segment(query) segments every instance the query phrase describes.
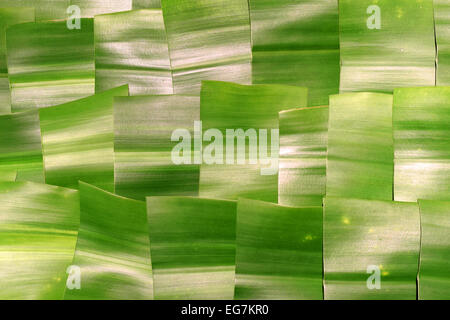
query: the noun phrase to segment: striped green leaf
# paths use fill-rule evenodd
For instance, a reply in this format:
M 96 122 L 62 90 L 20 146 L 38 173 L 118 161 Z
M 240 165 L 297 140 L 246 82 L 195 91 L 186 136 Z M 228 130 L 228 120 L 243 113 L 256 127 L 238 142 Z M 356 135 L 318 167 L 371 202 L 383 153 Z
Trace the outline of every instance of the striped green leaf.
M 288 207 L 257 201 L 239 199 L 237 210 L 236 249 L 236 278 L 235 299 L 242 300 L 276 300 L 280 299 L 295 300 L 304 299 L 311 300 L 323 300 L 322 283 L 322 207 L 306 207 L 300 208 Z
M 200 177 L 200 195 L 204 197 L 214 197 L 234 200 L 241 197 L 272 202 L 277 202 L 278 192 L 278 157 L 279 149 L 276 144 L 271 141 L 273 130 L 278 130 L 278 112 L 296 107 L 303 107 L 307 105 L 307 88 L 278 85 L 257 85 L 247 86 L 224 82 L 206 81 L 202 84 L 201 101 L 201 117 L 204 134 L 210 129 L 224 137 L 213 141 L 217 145 L 222 144 L 222 155 L 216 147 L 216 155 L 212 150 L 209 163 L 203 159 Z M 244 141 L 247 146 L 242 144 L 231 134 L 227 134 L 227 130 L 236 130 L 241 129 L 248 134 Z M 249 144 L 252 139 L 258 142 L 252 146 L 259 148 L 258 159 L 254 159 L 256 164 L 252 163 Z M 266 151 L 270 161 L 266 164 L 262 163 L 259 155 Z M 211 144 L 205 140 L 203 154 L 205 159 L 209 154 L 205 150 Z M 242 163 L 238 163 L 238 153 L 244 154 L 246 159 Z M 263 129 L 267 130 L 267 138 L 260 133 Z M 270 165 L 275 169 L 263 174 L 263 170 L 270 169 Z M 261 146 L 261 142 L 267 144 L 267 151 L 265 146 Z M 227 152 L 227 139 L 229 147 Z
M 182 197 L 148 197 L 147 202 L 147 209 L 153 269 L 155 299 L 176 300 L 191 300 L 206 299 L 211 300 L 222 299 L 229 300 L 233 298 L 235 270 L 236 208 L 236 202 L 230 201 Z
M 18 8 L 15 10 L 20 10 L 25 7 L 31 7 L 35 8 L 36 17 L 36 21 L 59 20 L 64 19 L 68 16 L 66 11 L 70 4 L 70 0 L 0 0 L 0 7 L 5 8 Z
M 436 39 L 437 52 L 436 85 L 441 86 L 450 85 L 450 36 L 448 32 L 450 25 L 450 1 L 446 0 L 433 0 L 434 6 L 434 15 Z
M 0 5 L 0 114 L 7 114 L 11 112 L 9 82 L 7 72 L 6 49 L 6 29 L 15 24 L 35 21 L 35 12 L 34 8 L 27 7 L 21 8 L 2 8 Z
M 17 172 L 16 170 L 6 169 L 0 169 L 0 181 L 13 182 L 15 182 L 17 177 Z
M 326 105 L 322 107 L 317 107 L 296 109 L 280 112 L 279 116 L 280 136 L 280 157 L 278 189 L 278 200 L 279 204 L 292 206 L 322 206 L 322 199 L 326 191 L 326 172 L 328 125 L 329 109 Z
M 248 0 L 204 0 L 200 1 L 184 0 L 161 0 L 165 24 L 169 43 L 171 63 L 173 70 L 174 92 L 178 94 L 199 94 L 202 80 L 216 80 L 236 82 L 246 84 L 251 84 L 251 38 L 248 5 Z
M 157 8 L 161 8 L 161 0 L 133 0 L 133 9 L 138 9 Z
M 417 199 L 440 200 L 450 200 L 450 87 L 439 87 L 437 88 L 407 88 L 397 89 L 394 94 L 394 108 L 393 112 L 395 161 L 394 196 L 396 201 L 417 201 Z
M 96 15 L 112 13 L 124 11 L 132 10 L 132 4 L 133 0 L 107 0 L 109 1 L 101 0 L 70 0 L 70 4 L 78 6 L 81 10 L 81 17 L 92 18 Z
M 96 75 L 96 93 L 125 84 L 129 84 L 130 95 L 155 94 L 169 94 L 173 93 L 168 47 L 163 18 L 161 10 L 137 10 L 125 12 L 96 16 L 94 21 L 95 25 Z
M 347 93 L 330 97 L 328 147 L 326 189 L 327 196 L 367 199 L 392 200 L 393 186 L 393 156 L 392 117 L 392 95 L 376 93 Z
M 57 105 L 85 97 L 94 93 L 95 89 L 95 71 L 94 48 L 93 19 L 81 19 L 81 30 L 69 30 L 65 21 L 59 21 L 36 23 L 28 23 L 11 26 L 7 31 L 7 54 L 9 78 L 11 86 L 11 107 L 14 112 Z
M 193 138 L 194 121 L 199 119 L 199 113 L 198 109 L 199 97 L 176 95 L 165 95 L 161 96 L 121 97 L 115 98 L 114 109 L 114 116 L 115 186 L 115 193 L 139 200 L 145 200 L 145 196 L 198 196 L 200 167 L 194 164 L 178 165 L 172 161 L 172 151 L 179 142 L 171 142 L 172 133 L 177 129 L 188 130 Z
M 324 202 L 324 285 L 325 299 L 334 300 L 416 300 L 416 279 L 418 271 L 420 244 L 420 217 L 418 205 L 414 203 L 336 198 L 327 196 Z
M 450 300 L 450 201 L 437 201 L 419 200 L 419 205 L 421 217 L 421 225 L 422 229 L 420 259 L 419 286 L 419 299 L 424 300 Z
M 44 182 L 43 164 L 40 129 L 38 110 L 31 110 L 31 111 L 0 116 L 0 171 L 19 171 L 20 175 L 19 180 L 27 180 L 37 182 Z
M 128 95 L 128 87 L 125 85 L 90 97 L 61 105 L 39 110 L 43 149 L 45 176 L 45 183 L 78 189 L 78 181 L 82 180 L 108 191 L 114 191 L 114 168 L 113 97 Z
M 339 93 L 339 73 L 340 69 L 339 50 L 338 5 L 338 0 L 250 0 L 250 10 L 253 52 L 253 84 L 269 83 L 304 86 L 310 88 L 309 105 L 323 105 L 328 104 L 328 95 Z
M 0 281 L 1 285 L 0 299 L 29 300 L 39 300 L 43 299 L 58 300 L 63 298 L 66 282 L 66 271 L 72 260 L 75 248 L 79 223 L 79 196 L 77 191 L 63 188 L 28 182 L 12 183 L 5 182 L 0 184 Z
M 342 67 L 340 85 L 341 92 L 356 91 L 368 91 L 391 92 L 394 88 L 409 86 L 429 86 L 435 84 L 435 46 L 433 8 L 433 0 L 339 0 L 340 42 Z
M 89 300 L 148 300 L 153 298 L 153 287 L 152 272 L 145 202 L 128 199 L 114 195 L 90 185 L 80 182 L 79 188 L 80 192 L 80 225 L 74 258 L 72 265 L 80 268 L 80 288 L 66 289 L 64 299 Z

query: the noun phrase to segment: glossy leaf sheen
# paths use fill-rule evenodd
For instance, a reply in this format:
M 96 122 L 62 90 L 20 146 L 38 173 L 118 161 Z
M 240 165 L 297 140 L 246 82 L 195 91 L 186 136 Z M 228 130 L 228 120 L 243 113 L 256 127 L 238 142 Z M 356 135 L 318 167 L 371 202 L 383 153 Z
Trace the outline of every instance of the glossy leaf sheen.
M 419 200 L 419 205 L 421 216 L 421 222 L 422 230 L 420 260 L 419 285 L 419 299 L 424 300 L 450 300 L 450 201 L 437 201 Z
M 340 69 L 339 50 L 338 5 L 338 0 L 250 0 L 250 10 L 253 50 L 253 84 L 269 83 L 304 86 L 310 88 L 309 105 L 321 105 L 328 104 L 328 95 L 339 93 L 339 73 Z
M 436 37 L 437 56 L 436 81 L 436 86 L 443 86 L 450 85 L 450 36 L 448 32 L 450 25 L 450 0 L 433 0 L 434 8 L 434 17 Z
M 8 169 L 1 169 L 0 167 L 0 181 L 13 182 L 15 182 L 17 177 L 17 171 Z
M 238 202 L 236 240 L 236 280 L 235 299 L 256 300 L 273 300 L 284 299 L 288 300 L 309 299 L 323 300 L 322 285 L 322 207 L 297 208 L 281 206 L 264 202 L 240 199 Z
M 44 182 L 43 161 L 42 154 L 41 139 L 38 110 L 31 110 L 31 111 L 0 116 L 0 170 L 15 171 L 19 171 L 20 175 L 19 179 L 37 182 Z
M 161 0 L 133 0 L 133 9 L 137 9 L 156 8 L 161 8 Z
M 326 191 L 326 169 L 329 109 L 326 105 L 322 107 L 317 107 L 296 109 L 280 112 L 279 116 L 280 136 L 280 164 L 278 186 L 278 201 L 280 205 L 297 206 L 322 206 L 322 199 Z
M 178 142 L 171 142 L 172 133 L 177 129 L 183 129 L 190 130 L 192 136 L 194 121 L 199 119 L 199 97 L 177 95 L 167 95 L 163 96 L 121 97 L 115 98 L 114 109 L 114 136 L 115 162 L 115 189 L 117 194 L 144 201 L 146 196 L 168 196 L 172 195 L 187 196 L 198 196 L 200 170 L 198 165 L 175 165 L 172 159 L 172 150 Z
M 388 201 L 364 200 L 327 197 L 324 201 L 324 286 L 325 299 L 338 300 L 416 300 L 416 279 L 418 270 L 420 243 L 420 215 L 417 203 L 404 203 Z M 368 284 L 375 284 L 369 277 L 375 274 L 370 268 L 376 267 L 380 272 L 380 289 L 369 289 Z
M 214 300 L 218 299 L 230 301 L 233 297 L 235 269 L 236 209 L 236 202 L 229 201 L 182 197 L 147 197 L 149 231 L 153 269 L 155 299 L 176 300 L 194 300 L 203 299 Z
M 223 136 L 223 146 L 224 150 L 223 163 L 226 163 L 226 129 L 254 129 L 258 133 L 260 129 L 267 129 L 267 136 L 268 156 L 270 157 L 271 142 L 270 144 L 271 129 L 278 129 L 278 111 L 307 106 L 307 88 L 278 85 L 259 85 L 247 86 L 224 82 L 206 81 L 202 84 L 201 101 L 201 118 L 204 132 L 212 128 L 220 130 Z M 201 165 L 200 184 L 200 195 L 204 197 L 213 197 L 234 200 L 241 197 L 272 202 L 277 202 L 278 176 L 277 172 L 271 175 L 261 175 L 261 168 L 266 168 L 270 165 L 254 164 L 249 164 L 248 146 L 246 150 L 246 164 L 205 164 Z M 274 160 L 278 159 L 278 147 L 273 156 Z M 235 138 L 235 157 L 239 150 Z M 203 146 L 210 145 L 206 141 Z M 248 145 L 248 137 L 245 142 Z M 277 169 L 279 164 L 275 163 Z
M 392 95 L 376 93 L 347 93 L 330 97 L 327 170 L 326 192 L 328 196 L 332 196 L 365 199 L 392 200 L 393 186 L 393 155 L 392 118 Z
M 81 290 L 66 290 L 64 299 L 115 300 L 148 300 L 153 298 L 153 287 L 152 272 L 145 202 L 128 199 L 117 196 L 82 182 L 80 182 L 80 226 L 73 264 L 81 268 Z
M 132 0 L 106 0 L 108 1 L 102 0 L 70 0 L 71 5 L 75 5 L 81 8 L 81 17 L 92 18 L 96 15 L 112 13 L 131 10 L 132 8 Z
M 1 285 L 0 299 L 39 300 L 44 299 L 59 300 L 63 298 L 66 282 L 66 269 L 71 264 L 76 245 L 79 220 L 79 196 L 77 191 L 46 185 L 27 182 L 13 183 L 0 183 L 0 280 Z
M 35 21 L 35 12 L 34 8 L 27 7 L 25 8 L 2 8 L 0 5 L 0 114 L 7 114 L 11 112 L 10 101 L 10 95 L 9 82 L 7 72 L 6 49 L 6 29 L 15 24 Z
M 169 44 L 171 63 L 173 70 L 174 94 L 199 94 L 202 80 L 217 80 L 235 82 L 245 84 L 251 84 L 251 38 L 248 5 L 248 0 L 204 0 L 200 1 L 184 0 L 161 0 L 162 7 Z
M 173 93 L 168 44 L 161 10 L 137 10 L 126 12 L 95 16 L 96 75 L 96 92 L 102 91 L 125 84 L 129 84 L 130 95 L 155 94 L 169 94 Z
M 78 181 L 82 180 L 108 191 L 114 191 L 113 108 L 113 96 L 128 96 L 128 86 L 122 86 L 90 97 L 54 107 L 39 109 L 41 126 L 46 183 L 56 185 L 73 188 L 78 188 Z
M 394 108 L 393 112 L 395 159 L 394 196 L 396 201 L 417 201 L 417 199 L 440 200 L 450 200 L 450 88 L 446 87 L 438 88 L 407 88 L 397 89 L 394 94 Z
M 341 92 L 356 91 L 368 91 L 391 92 L 394 88 L 409 86 L 431 86 L 435 84 L 435 45 L 433 11 L 433 0 L 381 0 L 377 1 L 369 0 L 339 0 L 340 42 L 342 67 L 340 85 Z M 376 11 L 371 10 L 366 13 L 372 5 L 378 6 L 381 17 L 380 29 L 369 29 L 368 25 L 374 26 L 372 19 Z
M 7 31 L 7 53 L 9 77 L 11 85 L 11 107 L 14 112 L 57 105 L 85 97 L 94 93 L 95 89 L 95 69 L 93 19 L 81 19 L 81 30 L 69 30 L 65 21 L 59 21 L 36 23 L 28 23 L 12 26 Z
M 0 0 L 0 7 L 8 8 L 18 8 L 15 10 L 22 10 L 17 7 L 25 8 L 23 7 L 31 7 L 35 8 L 36 21 L 59 20 L 64 19 L 68 16 L 66 11 L 70 4 L 70 0 Z

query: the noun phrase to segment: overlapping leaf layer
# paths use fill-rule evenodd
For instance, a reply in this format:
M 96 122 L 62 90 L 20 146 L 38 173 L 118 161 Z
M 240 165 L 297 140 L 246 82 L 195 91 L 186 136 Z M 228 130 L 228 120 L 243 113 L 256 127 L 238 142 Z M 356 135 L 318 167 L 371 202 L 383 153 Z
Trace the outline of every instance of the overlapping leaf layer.
M 448 75 L 450 51 L 450 0 L 0 0 L 0 299 L 417 299 L 450 299 L 450 134 L 450 92 Z

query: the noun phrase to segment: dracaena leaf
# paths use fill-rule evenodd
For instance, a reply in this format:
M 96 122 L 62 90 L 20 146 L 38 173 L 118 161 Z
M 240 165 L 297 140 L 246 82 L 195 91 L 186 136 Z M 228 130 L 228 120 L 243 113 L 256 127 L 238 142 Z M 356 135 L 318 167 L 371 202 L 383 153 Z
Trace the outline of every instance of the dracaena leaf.
M 329 119 L 326 192 L 328 196 L 345 197 L 367 199 L 392 200 L 393 186 L 393 156 L 392 117 L 392 95 L 377 93 L 348 93 L 331 96 L 330 101 Z
M 220 130 L 224 154 L 214 155 L 216 159 L 213 163 L 204 162 L 201 167 L 200 182 L 200 195 L 206 197 L 214 197 L 234 200 L 241 197 L 272 202 L 277 202 L 278 166 L 278 155 L 279 149 L 271 139 L 278 139 L 271 130 L 278 130 L 278 112 L 296 107 L 307 106 L 307 88 L 281 85 L 256 85 L 248 86 L 224 82 L 206 81 L 202 84 L 201 101 L 201 116 L 203 132 L 212 129 Z M 246 131 L 258 140 L 257 145 L 248 146 L 243 149 L 227 131 L 240 129 Z M 230 148 L 234 151 L 233 163 L 228 162 L 227 143 L 230 139 L 233 144 Z M 252 163 L 250 157 L 250 151 L 253 147 L 259 148 L 258 159 Z M 245 153 L 245 163 L 238 163 L 238 152 Z M 267 151 L 267 159 L 262 159 L 260 151 Z M 261 134 L 261 130 L 266 130 L 266 140 Z M 262 140 L 266 142 L 267 146 L 261 146 Z M 250 143 L 251 138 L 246 138 L 246 144 Z M 208 147 L 209 143 L 205 141 L 203 145 Z
M 102 0 L 70 0 L 70 5 L 75 5 L 79 7 L 81 11 L 81 17 L 92 18 L 96 15 L 132 10 L 132 4 L 133 0 L 110 0 L 106 1 Z
M 72 30 L 67 27 L 66 21 L 57 21 L 21 24 L 10 27 L 6 32 L 7 46 L 7 55 L 9 78 L 11 86 L 11 107 L 14 112 L 57 105 L 88 96 L 95 92 L 95 71 L 94 48 L 93 19 L 81 19 L 81 30 L 74 29 Z
M 325 300 L 416 300 L 416 280 L 418 268 L 420 245 L 420 215 L 417 203 L 336 198 L 327 196 L 324 200 L 324 286 Z
M 225 300 L 233 298 L 235 268 L 236 210 L 236 202 L 230 201 L 183 197 L 148 197 L 147 202 L 147 209 L 153 269 L 155 299 L 161 299 L 170 300 L 174 299 L 189 300 L 205 299 L 212 300 L 220 299 Z
M 440 200 L 450 200 L 450 102 L 450 88 L 444 87 L 437 88 L 403 88 L 395 90 L 393 115 L 394 131 L 395 167 L 394 188 L 394 196 L 396 201 L 417 201 L 417 199 Z
M 25 180 L 37 182 L 44 182 L 42 152 L 38 110 L 32 110 L 30 111 L 0 116 L 0 170 L 13 171 L 18 172 L 18 180 Z
M 123 198 L 84 183 L 80 181 L 80 225 L 75 253 L 72 265 L 78 267 L 80 272 L 80 288 L 66 289 L 64 299 L 88 300 L 149 300 L 153 298 L 153 287 L 152 272 L 145 202 Z
M 83 99 L 52 107 L 39 109 L 39 113 L 42 138 L 45 174 L 45 181 L 49 184 L 57 185 L 77 189 L 78 181 L 82 180 L 108 191 L 114 191 L 114 157 L 113 142 L 114 138 L 113 127 L 113 97 L 128 95 L 128 86 L 124 85 Z
M 137 10 L 126 12 L 95 16 L 96 78 L 96 93 L 125 84 L 129 84 L 130 95 L 157 94 L 169 94 L 173 93 L 168 47 L 163 18 L 161 10 Z
M 180 0 L 161 0 L 170 51 L 171 64 L 173 69 L 174 93 L 179 94 L 199 94 L 201 80 L 214 80 L 229 81 L 247 84 L 251 84 L 251 39 L 248 6 L 248 0 L 206 0 L 202 1 Z
M 251 200 L 239 199 L 237 211 L 236 248 L 236 278 L 235 299 L 242 300 L 276 300 L 280 299 L 295 300 L 323 300 L 322 285 L 322 207 L 307 207 L 301 208 L 280 206 L 275 204 Z
M 340 66 L 339 53 L 338 0 L 321 0 L 317 1 L 297 0 L 249 0 L 253 49 L 253 60 L 252 67 L 254 84 L 271 83 L 304 86 L 310 88 L 309 104 L 314 106 L 328 104 L 328 95 L 339 93 L 339 76 Z
M 35 21 L 35 12 L 34 8 L 27 7 L 21 8 L 4 8 L 0 7 L 0 114 L 7 114 L 11 112 L 10 101 L 10 95 L 9 82 L 7 72 L 6 49 L 6 29 L 11 25 L 22 23 Z
M 421 217 L 421 232 L 420 270 L 418 282 L 419 294 L 419 299 L 424 300 L 446 300 L 450 299 L 450 239 L 450 201 L 439 201 L 419 200 L 419 205 Z
M 172 142 L 172 135 L 175 130 L 189 130 L 192 138 L 193 134 L 194 121 L 199 120 L 199 98 L 194 96 L 172 95 L 164 95 L 160 96 L 116 97 L 114 104 L 114 113 L 115 189 L 115 193 L 139 200 L 145 200 L 145 196 L 168 196 L 172 195 L 187 196 L 198 196 L 200 170 L 198 165 L 193 164 L 175 164 L 172 158 L 172 150 L 179 142 Z
M 284 111 L 279 113 L 280 139 L 280 157 L 278 191 L 278 200 L 279 204 L 292 206 L 321 206 L 323 197 L 326 190 L 326 171 L 328 124 L 329 109 L 327 106 L 319 107 L 302 108 Z
M 433 86 L 435 82 L 435 40 L 434 35 L 433 0 L 382 0 L 375 2 L 371 0 L 339 0 L 340 42 L 342 65 L 340 87 L 341 92 L 356 91 L 368 91 L 391 92 L 395 87 L 414 86 Z
M 0 292 L 0 299 L 31 299 L 36 300 L 44 299 L 59 300 L 63 298 L 66 282 L 66 271 L 72 260 L 75 248 L 79 223 L 79 196 L 77 191 L 58 187 L 28 182 L 5 182 L 0 184 L 0 280 L 2 288 Z

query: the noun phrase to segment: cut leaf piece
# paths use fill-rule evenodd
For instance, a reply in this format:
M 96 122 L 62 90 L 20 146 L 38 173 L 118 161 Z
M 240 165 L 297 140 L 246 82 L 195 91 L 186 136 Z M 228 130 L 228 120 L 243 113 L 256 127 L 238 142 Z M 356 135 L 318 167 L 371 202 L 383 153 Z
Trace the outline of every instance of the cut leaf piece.
M 325 300 L 416 300 L 416 280 L 418 268 L 420 245 L 420 217 L 418 205 L 414 203 L 336 198 L 327 196 L 324 202 L 324 285 Z
M 413 202 L 419 199 L 438 200 L 450 200 L 450 87 L 440 87 L 438 88 L 404 88 L 395 90 L 394 97 L 394 108 L 393 112 L 395 159 L 394 196 L 396 201 L 409 201 Z
M 167 39 L 161 10 L 137 10 L 126 12 L 95 16 L 96 76 L 96 93 L 101 91 L 129 83 L 130 95 L 153 94 L 173 94 L 171 71 Z
M 235 268 L 236 210 L 236 202 L 184 197 L 148 197 L 147 202 L 147 209 L 153 269 L 155 299 L 174 300 L 194 300 L 203 299 L 214 300 L 218 299 L 229 300 L 233 299 Z
M 35 8 L 36 21 L 59 20 L 64 19 L 68 17 L 67 10 L 70 4 L 70 0 L 0 0 L 0 7 L 5 8 L 17 8 L 14 10 L 20 10 L 25 7 L 31 7 Z
M 90 97 L 53 107 L 40 109 L 39 112 L 42 136 L 45 173 L 46 183 L 56 185 L 78 189 L 78 181 L 82 180 L 108 191 L 114 191 L 114 168 L 113 97 L 128 95 L 128 87 L 125 85 Z
M 0 181 L 15 182 L 16 180 L 17 175 L 17 171 L 13 170 L 4 169 L 0 169 Z
M 11 113 L 10 91 L 9 82 L 7 75 L 0 75 L 0 115 L 7 114 Z
M 435 201 L 419 200 L 419 205 L 421 216 L 421 224 L 422 230 L 420 260 L 419 285 L 419 299 L 424 300 L 450 300 L 450 201 Z
M 316 107 L 296 109 L 280 112 L 279 116 L 280 136 L 280 166 L 278 189 L 278 201 L 280 205 L 297 206 L 322 206 L 322 200 L 326 191 L 326 170 L 328 127 L 329 108 L 326 106 L 321 107 Z
M 307 106 L 307 88 L 278 85 L 259 85 L 247 86 L 224 82 L 204 81 L 202 86 L 201 99 L 201 115 L 204 137 L 203 163 L 201 167 L 200 182 L 200 195 L 204 197 L 229 199 L 234 200 L 240 197 L 271 202 L 277 202 L 278 192 L 278 158 L 279 152 L 278 115 L 279 111 Z M 215 140 L 209 144 L 208 140 Z
M 72 264 L 80 268 L 81 276 L 81 288 L 71 290 L 67 289 L 65 293 L 65 299 L 88 300 L 149 300 L 153 298 L 153 287 L 152 272 L 145 202 L 128 199 L 114 195 L 80 181 L 80 226 L 74 259 Z
M 133 0 L 133 9 L 138 9 L 157 8 L 161 8 L 161 0 Z
M 309 106 L 329 105 L 329 95 L 340 93 L 339 92 L 340 62 L 339 57 L 339 49 L 334 50 L 313 50 L 291 51 L 254 51 L 252 68 L 253 74 L 253 84 L 269 83 L 302 86 L 309 88 Z
M 189 130 L 191 137 L 193 136 L 194 122 L 199 119 L 199 97 L 172 95 L 160 96 L 122 97 L 115 98 L 114 109 L 114 120 L 115 134 L 114 138 L 115 160 L 115 190 L 117 194 L 144 201 L 146 196 L 198 196 L 200 170 L 198 165 L 190 164 L 174 164 L 172 157 L 172 151 L 179 142 L 172 142 L 172 135 L 175 130 Z
M 253 84 L 269 83 L 304 86 L 310 90 L 309 105 L 323 105 L 328 104 L 328 95 L 339 93 L 339 76 L 340 70 L 339 47 L 339 31 L 338 0 L 249 0 L 253 49 Z
M 22 179 L 18 180 L 27 180 L 37 182 L 44 182 L 43 160 L 42 156 L 41 137 L 39 123 L 39 117 L 37 109 L 31 111 L 0 116 L 0 170 L 5 171 L 20 171 Z
M 340 85 L 341 92 L 356 91 L 368 91 L 391 92 L 394 88 L 409 86 L 433 86 L 435 82 L 435 44 L 433 10 L 433 0 L 381 0 L 377 1 L 369 0 L 339 0 L 340 42 L 342 67 Z
M 251 84 L 251 38 L 248 5 L 248 0 L 204 0 L 200 1 L 184 0 L 161 0 L 169 44 L 171 63 L 173 72 L 174 90 L 175 94 L 199 94 L 202 80 L 216 80 L 236 82 L 244 84 Z
M 85 97 L 95 93 L 95 69 L 93 23 L 93 19 L 81 19 L 81 30 L 69 30 L 65 21 L 34 23 L 28 23 L 12 26 L 7 31 L 7 54 L 9 78 L 11 86 L 11 106 L 13 112 L 56 105 Z
M 437 86 L 443 86 L 450 85 L 450 36 L 448 32 L 450 25 L 450 1 L 446 0 L 434 0 L 434 17 L 436 37 L 437 54 L 436 83 Z
M 6 29 L 11 25 L 27 22 L 33 22 L 35 19 L 35 12 L 34 8 L 27 7 L 25 8 L 0 8 L 0 114 L 7 114 L 11 112 L 9 83 L 7 71 L 6 52 Z
M 327 196 L 367 199 L 386 200 L 392 200 L 393 188 L 393 155 L 392 118 L 392 95 L 376 93 L 350 93 L 330 96 L 327 169 L 326 173 L 327 177 L 326 186 Z
M 101 0 L 70 0 L 71 4 L 78 6 L 81 10 L 81 16 L 87 18 L 92 18 L 96 15 L 112 13 L 124 11 L 132 10 L 132 4 L 133 0 L 107 0 L 109 1 Z
M 0 291 L 0 299 L 15 300 L 59 300 L 63 298 L 66 285 L 66 270 L 71 264 L 77 239 L 77 232 L 79 224 L 79 196 L 77 191 L 46 185 L 27 182 L 2 182 L 0 187 L 0 281 L 2 289 Z
M 235 299 L 242 300 L 295 300 L 304 299 L 309 300 L 323 300 L 322 281 L 322 207 L 306 207 L 302 208 L 286 207 L 264 202 L 240 199 L 237 208 L 236 252 L 236 280 Z

